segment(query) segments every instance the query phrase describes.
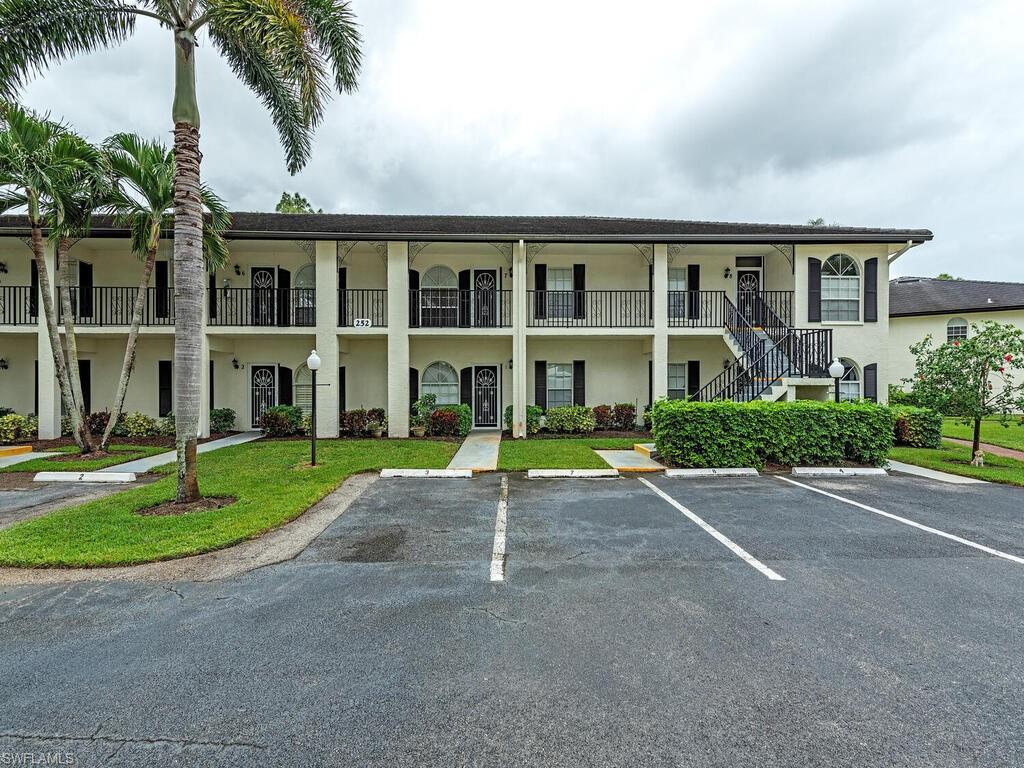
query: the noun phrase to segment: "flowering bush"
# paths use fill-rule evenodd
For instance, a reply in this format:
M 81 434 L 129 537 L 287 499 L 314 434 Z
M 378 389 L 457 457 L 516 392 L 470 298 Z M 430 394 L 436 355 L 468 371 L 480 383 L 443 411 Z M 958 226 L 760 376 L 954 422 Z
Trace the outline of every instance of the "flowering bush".
M 430 434 L 438 436 L 457 436 L 459 433 L 459 415 L 455 412 L 451 410 L 439 408 L 431 413 L 429 423 Z

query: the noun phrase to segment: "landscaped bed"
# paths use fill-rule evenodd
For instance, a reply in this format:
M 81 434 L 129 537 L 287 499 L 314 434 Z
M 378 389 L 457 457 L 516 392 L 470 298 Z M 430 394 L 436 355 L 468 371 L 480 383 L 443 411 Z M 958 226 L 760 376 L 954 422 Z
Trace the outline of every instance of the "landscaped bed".
M 169 450 L 166 446 L 156 445 L 113 444 L 109 455 L 96 458 L 79 458 L 78 448 L 73 445 L 47 449 L 60 455 L 34 459 L 0 468 L 0 472 L 27 472 L 56 471 L 79 472 L 94 471 L 137 459 L 163 453 Z
M 900 447 L 893 448 L 888 456 L 894 460 L 944 472 L 993 482 L 1024 486 L 1024 462 L 988 453 L 985 456 L 985 467 L 971 467 L 971 446 L 962 446 L 945 440 L 942 448 L 936 449 Z
M 136 512 L 174 499 L 173 463 L 162 470 L 169 475 L 152 484 L 32 520 L 0 532 L 0 565 L 28 567 L 58 566 L 62 567 L 115 566 L 170 559 L 219 549 L 259 535 L 292 520 L 337 487 L 346 478 L 358 472 L 407 467 L 444 468 L 459 446 L 450 442 L 407 440 L 318 440 L 317 467 L 309 467 L 309 444 L 295 441 L 259 441 L 222 449 L 198 456 L 200 487 L 206 496 L 236 497 L 237 501 L 223 508 L 180 515 L 141 515 Z
M 524 471 L 530 469 L 609 469 L 608 465 L 593 450 L 614 449 L 631 449 L 635 443 L 644 441 L 633 438 L 588 436 L 584 437 L 551 437 L 539 440 L 535 436 L 524 440 L 504 439 L 501 444 L 497 470 L 506 471 Z

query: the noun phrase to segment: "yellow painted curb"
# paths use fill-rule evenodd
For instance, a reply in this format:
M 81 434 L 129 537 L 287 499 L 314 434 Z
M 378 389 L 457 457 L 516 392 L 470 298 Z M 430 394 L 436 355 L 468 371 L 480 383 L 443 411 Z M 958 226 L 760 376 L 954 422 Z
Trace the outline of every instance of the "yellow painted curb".
M 8 447 L 0 447 L 0 458 L 32 453 L 32 446 L 10 446 Z
M 650 458 L 653 452 L 650 448 L 647 447 L 643 444 L 633 444 L 633 450 L 646 456 Z
M 642 473 L 659 472 L 664 470 L 664 467 L 634 467 L 629 466 L 625 467 L 613 467 L 621 473 Z

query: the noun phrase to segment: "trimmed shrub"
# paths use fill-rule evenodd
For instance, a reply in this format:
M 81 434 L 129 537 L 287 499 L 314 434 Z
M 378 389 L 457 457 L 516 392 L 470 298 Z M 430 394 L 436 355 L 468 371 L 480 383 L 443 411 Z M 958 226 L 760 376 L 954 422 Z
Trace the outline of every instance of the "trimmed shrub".
M 0 444 L 11 443 L 23 436 L 28 421 L 25 417 L 15 413 L 9 413 L 0 417 Z
M 625 431 L 636 430 L 636 406 L 631 403 L 618 403 L 614 405 L 612 412 L 612 417 L 615 429 Z
M 210 410 L 210 428 L 213 433 L 224 433 L 230 431 L 234 426 L 236 418 L 236 414 L 234 410 L 230 408 L 218 408 Z
M 888 401 L 890 406 L 899 405 L 918 407 L 920 405 L 917 398 L 913 392 L 903 389 L 900 385 L 890 384 L 888 392 Z
M 303 417 L 301 427 L 301 433 L 308 436 L 311 435 L 313 430 L 312 421 L 312 415 L 308 414 Z
M 14 409 L 7 407 L 0 406 L 0 417 L 10 415 L 16 413 Z
M 457 436 L 459 431 L 459 416 L 455 411 L 440 408 L 431 413 L 429 421 L 429 434 L 437 436 Z
M 96 436 L 102 435 L 106 428 L 109 421 L 110 415 L 108 411 L 90 413 L 87 417 L 86 422 L 91 433 Z
M 136 411 L 123 415 L 115 429 L 115 433 L 119 433 L 122 437 L 135 438 L 151 437 L 157 435 L 158 431 L 158 425 L 156 420 L 146 414 Z
M 894 428 L 894 437 L 896 445 L 924 448 L 940 448 L 942 444 L 942 428 L 943 420 L 941 414 L 931 409 L 900 405 L 890 407 L 895 417 Z
M 526 411 L 526 428 L 527 434 L 536 434 L 540 428 L 540 420 L 543 413 L 543 409 L 535 405 L 528 405 Z M 512 429 L 513 413 L 511 404 L 504 410 L 504 421 L 505 427 L 510 433 Z
M 296 406 L 278 405 L 266 409 L 260 419 L 260 428 L 267 437 L 281 437 L 293 435 L 299 433 L 302 427 L 303 414 L 301 408 Z
M 384 409 L 379 407 L 377 408 L 372 408 L 367 411 L 367 418 L 369 422 L 376 422 L 383 425 L 386 421 L 386 413 Z
M 612 408 L 607 405 L 598 405 L 591 408 L 594 416 L 596 430 L 607 430 L 612 429 L 614 424 Z
M 366 409 L 354 409 L 341 412 L 340 424 L 342 433 L 356 436 L 365 434 L 369 420 Z
M 868 402 L 833 403 L 812 401 L 735 403 L 730 401 L 704 402 L 677 400 L 661 400 L 654 404 L 652 415 L 655 443 L 660 454 L 674 464 L 690 467 L 762 467 L 768 463 L 784 465 L 824 465 L 848 462 L 882 466 L 893 443 L 893 414 L 887 407 Z
M 72 426 L 71 417 L 68 415 L 62 415 L 60 423 L 62 437 L 69 437 L 72 433 Z
M 38 434 L 38 418 L 36 414 L 30 414 L 25 417 L 25 425 L 22 430 L 21 437 L 24 438 L 37 438 Z
M 545 427 L 552 432 L 572 434 L 585 434 L 592 433 L 595 428 L 595 418 L 592 410 L 584 406 L 565 406 L 548 409 L 545 416 Z
M 473 424 L 473 419 L 471 407 L 466 404 L 460 404 L 456 405 L 447 405 L 439 406 L 431 415 L 431 434 L 441 434 L 433 431 L 433 414 L 441 412 L 450 412 L 455 414 L 457 419 L 455 436 L 463 437 L 468 435 L 472 428 Z
M 156 433 L 158 436 L 173 437 L 176 435 L 176 426 L 174 413 L 172 411 L 157 421 Z

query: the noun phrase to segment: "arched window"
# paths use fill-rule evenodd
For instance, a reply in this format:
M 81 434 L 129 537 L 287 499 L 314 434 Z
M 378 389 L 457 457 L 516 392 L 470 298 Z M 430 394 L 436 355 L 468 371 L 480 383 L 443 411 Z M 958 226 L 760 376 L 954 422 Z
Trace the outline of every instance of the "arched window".
M 839 358 L 844 367 L 844 373 L 840 381 L 840 400 L 844 402 L 847 401 L 858 401 L 862 398 L 861 391 L 861 384 L 860 379 L 856 365 L 853 361 L 845 358 Z
M 968 338 L 968 323 L 962 318 L 957 317 L 949 320 L 947 324 L 947 342 L 950 343 Z
M 420 292 L 421 325 L 431 327 L 452 327 L 458 325 L 458 310 L 459 304 L 458 281 L 454 272 L 446 266 L 436 265 L 427 270 L 422 276 Z
M 822 321 L 856 321 L 860 319 L 859 305 L 860 301 L 860 277 L 856 261 L 846 254 L 835 254 L 828 258 L 822 266 L 821 277 Z
M 437 405 L 454 405 L 460 403 L 460 391 L 458 375 L 454 368 L 446 362 L 439 361 L 430 364 L 424 371 L 422 376 L 421 395 L 435 394 Z
M 457 278 L 455 274 L 450 268 L 440 265 L 435 265 L 427 270 L 423 275 L 421 282 L 421 288 L 428 289 L 454 288 L 458 288 Z

